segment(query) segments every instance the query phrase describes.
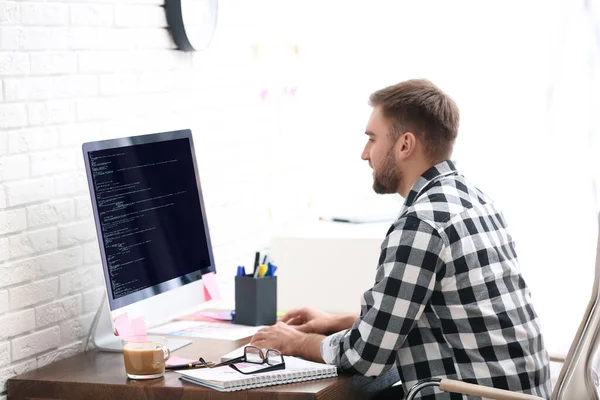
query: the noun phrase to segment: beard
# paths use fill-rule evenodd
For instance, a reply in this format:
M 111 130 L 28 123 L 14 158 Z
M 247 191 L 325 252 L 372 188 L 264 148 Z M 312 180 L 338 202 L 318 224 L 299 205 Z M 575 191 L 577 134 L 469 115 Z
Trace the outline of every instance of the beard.
M 398 192 L 399 185 L 402 179 L 402 174 L 397 165 L 393 148 L 390 148 L 380 168 L 374 173 L 373 190 L 379 194 L 390 194 Z

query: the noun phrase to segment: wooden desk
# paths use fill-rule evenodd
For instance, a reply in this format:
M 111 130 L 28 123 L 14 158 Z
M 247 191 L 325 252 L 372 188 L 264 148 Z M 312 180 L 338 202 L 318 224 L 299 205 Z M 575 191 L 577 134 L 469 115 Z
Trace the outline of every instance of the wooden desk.
M 122 354 L 103 352 L 93 350 L 57 362 L 13 378 L 8 381 L 8 398 L 12 400 L 35 400 L 58 399 L 70 400 L 107 399 L 129 400 L 152 399 L 249 399 L 341 399 L 368 398 L 371 393 L 391 384 L 377 380 L 360 376 L 346 376 L 233 392 L 221 392 L 190 383 L 180 381 L 176 372 L 168 371 L 163 378 L 151 380 L 129 380 L 126 376 Z M 208 360 L 218 361 L 220 356 L 237 348 L 248 342 L 249 338 L 236 341 L 197 339 L 191 344 L 175 351 L 173 355 L 194 359 L 201 356 Z

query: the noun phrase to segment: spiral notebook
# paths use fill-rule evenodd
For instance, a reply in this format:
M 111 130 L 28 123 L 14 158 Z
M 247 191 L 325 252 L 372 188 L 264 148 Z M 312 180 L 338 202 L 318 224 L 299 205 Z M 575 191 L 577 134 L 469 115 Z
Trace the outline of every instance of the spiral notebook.
M 227 366 L 208 369 L 201 369 L 177 371 L 181 376 L 179 377 L 183 380 L 225 392 L 249 389 L 267 386 L 284 384 L 333 377 L 337 377 L 337 368 L 331 365 L 316 363 L 293 357 L 284 356 L 286 367 L 284 370 L 247 375 L 242 374 Z M 258 366 L 255 364 L 241 363 L 236 365 L 245 371 L 251 371 L 252 368 L 259 369 L 264 368 L 264 365 Z

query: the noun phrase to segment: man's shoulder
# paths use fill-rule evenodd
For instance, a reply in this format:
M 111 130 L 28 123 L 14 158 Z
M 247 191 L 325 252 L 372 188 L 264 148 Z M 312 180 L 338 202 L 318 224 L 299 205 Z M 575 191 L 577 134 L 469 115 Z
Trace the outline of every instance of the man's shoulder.
M 405 210 L 402 217 L 417 218 L 434 226 L 439 229 L 443 229 L 452 219 L 470 209 L 484 205 L 490 201 L 485 194 L 472 184 L 465 179 L 462 175 L 454 175 L 444 177 L 434 181 L 421 193 L 413 204 Z

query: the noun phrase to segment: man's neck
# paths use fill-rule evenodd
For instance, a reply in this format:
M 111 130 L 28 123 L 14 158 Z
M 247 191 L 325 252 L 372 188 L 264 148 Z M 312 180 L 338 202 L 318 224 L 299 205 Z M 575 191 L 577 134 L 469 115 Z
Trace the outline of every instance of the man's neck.
M 404 198 L 406 198 L 410 190 L 425 171 L 426 171 L 434 165 L 424 160 L 418 160 L 420 161 L 415 161 L 412 165 L 408 165 L 403 172 L 403 176 L 401 181 L 399 187 L 398 193 Z

